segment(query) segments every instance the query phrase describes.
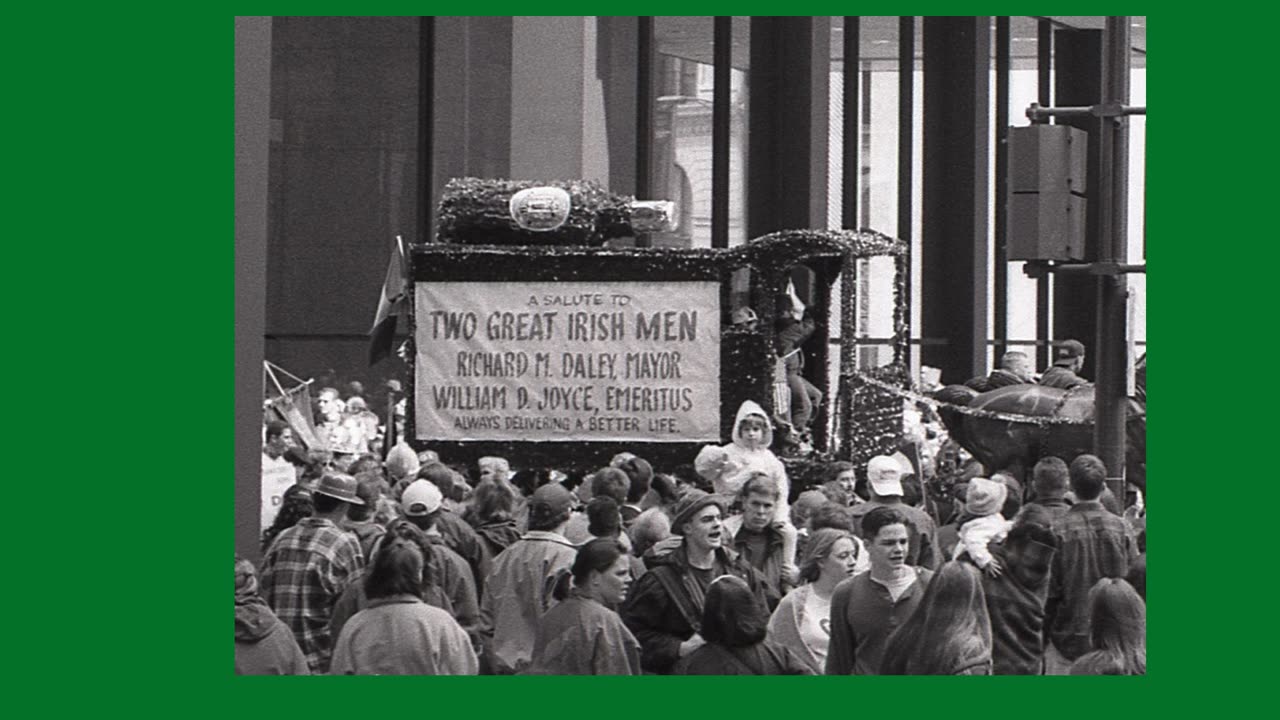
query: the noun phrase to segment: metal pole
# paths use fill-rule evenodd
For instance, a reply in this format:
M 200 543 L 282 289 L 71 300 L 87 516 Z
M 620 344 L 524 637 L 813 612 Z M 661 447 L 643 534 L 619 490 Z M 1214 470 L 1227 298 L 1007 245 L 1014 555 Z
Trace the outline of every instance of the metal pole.
M 653 17 L 641 16 L 637 18 L 636 134 L 635 183 L 636 197 L 644 199 L 654 198 L 652 157 L 653 151 L 654 119 L 653 107 L 654 99 L 654 36 L 655 22 Z M 636 247 L 652 247 L 652 237 L 647 232 L 636 236 Z
M 1052 275 L 1047 273 L 1036 280 L 1036 338 L 1038 342 L 1033 354 L 1034 368 L 1047 367 L 1052 361 L 1052 354 L 1049 343 L 1052 339 L 1052 319 L 1050 311 L 1053 296 Z M 1052 105 L 1052 63 L 1054 36 L 1050 21 L 1041 18 L 1038 23 L 1037 53 L 1038 85 L 1038 100 L 1040 105 L 1047 106 Z
M 435 199 L 434 194 L 434 152 L 433 148 L 435 44 L 435 16 L 425 16 L 419 18 L 419 57 L 418 136 L 418 229 L 417 239 L 419 243 L 435 242 L 434 224 Z
M 1127 337 L 1127 281 L 1121 274 L 1097 278 L 1098 314 L 1096 344 L 1095 423 L 1094 450 L 1108 469 L 1108 485 L 1121 503 L 1125 501 L 1125 461 Z M 1100 191 L 1102 230 L 1098 261 L 1116 263 L 1127 262 L 1128 126 L 1127 117 L 1104 117 L 1099 138 L 1101 148 Z M 1107 17 L 1103 38 L 1103 104 L 1126 105 L 1129 99 L 1130 49 L 1130 29 L 1128 16 Z
M 714 72 L 712 123 L 712 164 L 711 247 L 716 248 L 729 248 L 730 195 L 731 105 L 732 16 L 715 16 L 713 22 L 713 42 Z

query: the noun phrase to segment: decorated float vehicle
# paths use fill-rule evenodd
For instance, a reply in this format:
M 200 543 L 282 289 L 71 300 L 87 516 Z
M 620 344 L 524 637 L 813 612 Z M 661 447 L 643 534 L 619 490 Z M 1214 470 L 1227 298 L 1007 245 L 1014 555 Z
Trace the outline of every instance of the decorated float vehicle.
M 590 471 L 624 451 L 637 453 L 665 470 L 691 462 L 703 444 L 729 442 L 736 410 L 744 400 L 755 400 L 776 418 L 775 447 L 793 468 L 793 491 L 798 492 L 816 459 L 849 459 L 857 463 L 897 447 L 901 434 L 902 399 L 860 379 L 852 346 L 831 343 L 834 335 L 854 343 L 858 260 L 875 256 L 891 256 L 895 269 L 893 359 L 871 373 L 888 384 L 902 385 L 906 379 L 908 257 L 903 243 L 876 232 L 795 230 L 773 233 L 729 249 L 618 246 L 609 240 L 668 227 L 674 210 L 669 203 L 637 203 L 583 182 L 541 183 L 468 179 L 450 182 L 440 207 L 436 242 L 411 247 L 411 388 L 406 437 L 452 461 L 471 462 L 484 455 L 502 455 L 518 467 Z M 789 396 L 774 320 L 797 290 L 815 330 L 800 347 L 805 376 L 822 394 L 803 444 L 789 426 Z M 830 387 L 829 363 L 840 364 L 838 387 Z

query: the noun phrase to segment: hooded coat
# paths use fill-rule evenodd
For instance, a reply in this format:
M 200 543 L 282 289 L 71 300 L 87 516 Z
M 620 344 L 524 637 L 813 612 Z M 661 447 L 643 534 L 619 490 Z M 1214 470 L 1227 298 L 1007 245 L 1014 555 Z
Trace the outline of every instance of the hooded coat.
M 493 521 L 475 527 L 476 534 L 485 544 L 490 555 L 494 558 L 521 538 L 521 533 L 514 518 L 505 520 Z
M 485 658 L 493 674 L 512 674 L 525 670 L 531 661 L 538 620 L 556 602 L 551 594 L 551 582 L 561 570 L 570 568 L 576 556 L 577 549 L 560 534 L 546 531 L 531 531 L 495 558 L 492 570 L 486 581 L 480 608 L 480 632 L 485 640 Z
M 246 561 L 238 561 L 236 565 L 235 618 L 235 674 L 240 675 L 308 675 L 310 671 L 305 657 L 291 631 L 272 611 L 258 593 L 257 581 L 251 564 Z
M 762 407 L 754 401 L 748 400 L 743 402 L 736 414 L 732 432 L 732 442 L 724 446 L 705 446 L 695 460 L 695 471 L 711 482 L 717 494 L 727 497 L 735 496 L 752 473 L 761 472 L 768 474 L 777 484 L 781 494 L 775 510 L 775 521 L 789 522 L 790 512 L 788 502 L 790 486 L 785 468 L 779 459 L 769 449 L 773 441 L 772 424 Z M 759 416 L 765 423 L 764 437 L 760 447 L 751 448 L 742 436 L 740 426 L 743 419 L 752 415 Z

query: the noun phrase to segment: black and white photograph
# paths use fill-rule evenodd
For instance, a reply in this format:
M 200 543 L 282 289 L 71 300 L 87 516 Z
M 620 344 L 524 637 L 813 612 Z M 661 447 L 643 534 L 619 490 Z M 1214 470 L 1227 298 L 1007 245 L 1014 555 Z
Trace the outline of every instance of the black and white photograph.
M 1146 675 L 1146 16 L 244 16 L 235 18 L 235 675 Z

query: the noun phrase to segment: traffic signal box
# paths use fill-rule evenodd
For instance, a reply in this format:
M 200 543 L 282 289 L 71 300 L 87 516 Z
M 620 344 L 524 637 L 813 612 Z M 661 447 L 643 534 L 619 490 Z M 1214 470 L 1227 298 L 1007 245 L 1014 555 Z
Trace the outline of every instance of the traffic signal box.
M 1034 124 L 1026 127 L 1010 127 L 1009 132 L 1009 189 L 1007 253 L 1008 260 L 1086 261 L 1086 215 L 1087 211 L 1086 186 L 1088 136 L 1084 131 L 1065 125 Z

